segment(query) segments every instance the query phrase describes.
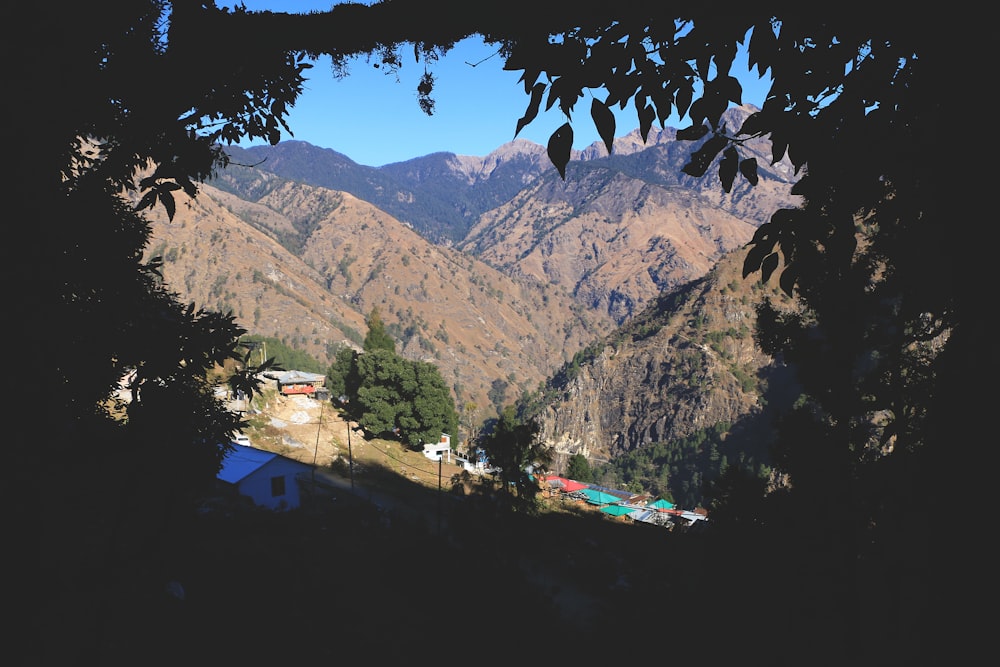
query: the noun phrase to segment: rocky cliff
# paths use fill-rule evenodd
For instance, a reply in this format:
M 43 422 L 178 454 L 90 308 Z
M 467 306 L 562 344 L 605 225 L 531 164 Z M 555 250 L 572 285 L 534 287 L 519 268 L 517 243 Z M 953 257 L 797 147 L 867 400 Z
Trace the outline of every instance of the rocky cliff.
M 789 309 L 796 306 L 773 285 L 762 285 L 756 277 L 741 278 L 743 252 L 738 250 L 728 253 L 706 276 L 658 297 L 638 316 L 609 336 L 594 344 L 554 376 L 549 386 L 551 399 L 539 416 L 543 438 L 564 458 L 578 452 L 598 463 L 655 442 L 669 442 L 722 423 L 735 424 L 762 414 L 769 379 L 782 369 L 758 349 L 753 338 L 756 305 L 767 295 Z

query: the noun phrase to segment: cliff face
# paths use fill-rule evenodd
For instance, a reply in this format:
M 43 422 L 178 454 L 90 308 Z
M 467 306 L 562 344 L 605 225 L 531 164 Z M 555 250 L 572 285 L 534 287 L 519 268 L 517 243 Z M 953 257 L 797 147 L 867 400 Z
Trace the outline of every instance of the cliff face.
M 775 369 L 774 361 L 760 351 L 753 339 L 756 305 L 767 295 L 791 308 L 795 306 L 772 285 L 762 285 L 753 276 L 745 280 L 740 276 L 744 253 L 739 250 L 728 253 L 707 276 L 660 297 L 635 319 L 594 347 L 592 356 L 572 364 L 554 378 L 553 387 L 561 391 L 539 416 L 544 440 L 555 447 L 561 458 L 580 452 L 593 461 L 605 461 L 649 444 L 683 438 L 722 422 L 733 424 L 760 411 L 768 373 Z

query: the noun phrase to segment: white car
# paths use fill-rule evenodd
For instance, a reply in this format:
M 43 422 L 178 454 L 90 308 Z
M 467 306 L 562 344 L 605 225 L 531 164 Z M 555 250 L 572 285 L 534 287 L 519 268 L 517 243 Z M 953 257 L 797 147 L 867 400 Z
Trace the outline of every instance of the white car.
M 251 446 L 251 442 L 248 436 L 244 434 L 240 433 L 233 438 L 232 442 L 238 445 Z

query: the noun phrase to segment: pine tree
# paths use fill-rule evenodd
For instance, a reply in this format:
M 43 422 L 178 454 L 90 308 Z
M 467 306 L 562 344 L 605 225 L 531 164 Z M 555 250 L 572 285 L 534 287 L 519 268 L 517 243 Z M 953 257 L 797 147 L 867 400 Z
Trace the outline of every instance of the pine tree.
M 386 330 L 377 307 L 374 307 L 370 313 L 367 319 L 368 332 L 363 343 L 363 348 L 365 352 L 377 350 L 386 350 L 395 354 L 395 342 Z
M 589 482 L 593 480 L 593 472 L 588 460 L 583 454 L 575 453 L 569 459 L 566 474 L 568 478 L 581 482 Z

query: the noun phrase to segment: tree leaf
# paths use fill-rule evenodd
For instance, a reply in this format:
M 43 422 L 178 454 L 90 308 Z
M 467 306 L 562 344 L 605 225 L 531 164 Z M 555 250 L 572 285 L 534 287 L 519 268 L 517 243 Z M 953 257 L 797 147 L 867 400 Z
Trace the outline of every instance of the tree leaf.
M 676 134 L 677 140 L 693 141 L 703 138 L 709 131 L 708 125 L 700 124 L 678 130 Z
M 159 192 L 159 200 L 166 210 L 168 216 L 168 220 L 172 221 L 175 214 L 175 203 L 173 195 L 166 189 L 161 189 Z
M 777 253 L 773 252 L 764 257 L 761 263 L 761 282 L 764 283 L 768 282 L 772 274 L 778 265 L 779 257 Z
M 756 112 L 749 115 L 744 121 L 738 132 L 741 135 L 757 135 L 763 128 L 763 116 L 761 112 Z
M 715 80 L 718 84 L 718 88 L 721 95 L 738 105 L 742 105 L 742 87 L 738 80 L 730 75 L 723 77 L 719 77 Z
M 769 239 L 771 234 L 774 229 L 774 224 L 771 222 L 767 222 L 760 225 L 754 233 L 750 243 L 753 244 L 757 244 L 765 240 Z
M 767 63 L 771 62 L 778 51 L 776 38 L 769 20 L 765 19 L 760 21 L 753 27 L 747 51 L 748 55 L 748 67 L 752 68 L 756 66 L 759 77 L 763 77 L 768 68 Z
M 644 143 L 647 141 L 649 131 L 656 116 L 656 112 L 652 105 L 647 104 L 642 108 L 637 110 L 637 117 L 638 115 L 640 133 Z
M 783 141 L 779 140 L 776 141 L 772 133 L 772 164 L 776 164 L 784 157 L 787 147 L 787 143 Z
M 791 267 L 786 266 L 786 267 L 779 277 L 779 285 L 783 292 L 791 298 L 794 294 L 794 286 L 798 276 L 796 271 Z
M 751 185 L 756 186 L 759 181 L 756 158 L 750 157 L 739 162 L 739 171 L 743 176 Z
M 723 156 L 719 163 L 719 177 L 723 188 L 726 193 L 730 193 L 738 170 L 739 156 L 735 146 L 730 146 L 723 152 Z
M 536 82 L 541 73 L 540 69 L 525 69 L 523 72 L 519 82 L 523 83 L 525 93 L 531 93 Z
M 524 116 L 518 120 L 514 137 L 515 139 L 520 131 L 528 124 L 533 121 L 537 115 L 542 97 L 546 87 L 545 83 L 539 82 L 532 87 L 530 100 Z
M 609 154 L 613 152 L 613 145 L 616 123 L 614 115 L 608 107 L 596 98 L 592 98 L 591 115 L 599 134 L 602 139 Z
M 682 117 L 688 112 L 693 96 L 693 90 L 691 85 L 684 83 L 678 89 L 676 94 L 675 105 L 678 116 Z
M 567 122 L 558 128 L 550 137 L 547 147 L 547 151 L 549 159 L 557 169 L 562 179 L 565 180 L 565 170 L 569 160 L 573 141 L 573 131 L 571 125 Z
M 144 195 L 136 206 L 136 210 L 140 211 L 151 207 L 156 204 L 157 192 L 153 190 Z
M 699 177 L 703 176 L 714 159 L 717 154 L 725 147 L 728 142 L 726 137 L 719 135 L 715 135 L 709 139 L 695 152 L 691 156 L 690 162 L 683 167 L 682 171 L 687 174 L 695 177 Z
M 754 272 L 758 271 L 761 267 L 762 261 L 771 251 L 773 244 L 767 245 L 762 245 L 758 244 L 750 248 L 745 258 L 741 277 L 745 278 Z

